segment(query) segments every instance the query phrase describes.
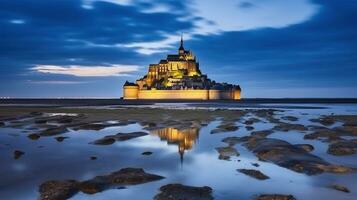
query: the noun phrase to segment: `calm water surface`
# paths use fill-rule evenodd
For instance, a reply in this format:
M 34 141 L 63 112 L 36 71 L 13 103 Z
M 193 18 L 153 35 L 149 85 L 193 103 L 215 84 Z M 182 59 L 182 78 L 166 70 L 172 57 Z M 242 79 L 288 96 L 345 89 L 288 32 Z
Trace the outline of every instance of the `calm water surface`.
M 221 140 L 230 136 L 242 136 L 250 134 L 239 121 L 240 130 L 227 133 L 209 134 L 220 123 L 219 119 L 200 129 L 194 129 L 178 130 L 174 128 L 167 128 L 153 131 L 147 136 L 142 137 L 106 146 L 93 145 L 89 143 L 104 136 L 124 132 L 142 131 L 142 127 L 137 124 L 107 128 L 99 131 L 70 130 L 61 136 L 70 137 L 62 142 L 58 142 L 52 137 L 42 137 L 38 140 L 31 140 L 27 137 L 28 133 L 21 129 L 7 128 L 0 128 L 0 199 L 38 199 L 38 185 L 47 180 L 55 180 L 70 179 L 83 180 L 90 179 L 98 175 L 104 175 L 126 167 L 133 167 L 142 168 L 147 172 L 161 175 L 167 178 L 157 181 L 135 186 L 129 186 L 125 189 L 114 188 L 92 195 L 79 193 L 70 199 L 132 199 L 150 199 L 157 194 L 160 186 L 170 183 L 180 183 L 195 186 L 209 186 L 213 188 L 215 199 L 250 199 L 255 195 L 262 193 L 273 193 L 292 194 L 298 199 L 340 199 L 353 200 L 357 195 L 357 173 L 340 175 L 326 173 L 315 176 L 309 176 L 292 171 L 267 162 L 261 162 L 250 152 L 240 145 L 235 146 L 240 153 L 240 157 L 232 157 L 231 161 L 219 160 L 215 147 L 226 146 Z M 304 133 L 290 131 L 292 132 L 276 132 L 268 137 L 286 140 L 293 144 L 306 143 L 311 144 L 316 148 L 312 153 L 334 164 L 342 164 L 357 168 L 357 156 L 333 156 L 325 153 L 329 144 L 314 140 L 303 140 Z M 357 114 L 357 105 L 318 105 L 325 108 L 315 109 L 284 107 L 285 112 L 278 115 L 278 118 L 289 114 L 300 118 L 298 122 L 305 125 L 317 125 L 308 120 L 323 114 Z M 236 171 L 241 168 L 258 169 L 270 177 L 270 179 L 262 181 L 254 179 Z M 352 193 L 344 193 L 327 188 L 326 186 L 335 183 L 342 184 L 349 187 Z M 271 128 L 275 125 L 267 123 L 263 118 L 261 122 L 254 124 L 255 130 L 263 130 Z M 16 149 L 26 152 L 20 159 L 14 161 L 12 152 Z M 184 108 L 186 106 L 165 104 L 154 106 L 173 108 Z M 220 105 L 198 106 L 192 108 L 207 108 L 222 107 Z M 152 155 L 148 156 L 140 155 L 145 151 L 153 151 Z M 90 160 L 90 156 L 97 156 L 98 160 Z M 260 167 L 254 167 L 251 163 L 258 163 Z M 250 116 L 244 116 L 242 120 Z

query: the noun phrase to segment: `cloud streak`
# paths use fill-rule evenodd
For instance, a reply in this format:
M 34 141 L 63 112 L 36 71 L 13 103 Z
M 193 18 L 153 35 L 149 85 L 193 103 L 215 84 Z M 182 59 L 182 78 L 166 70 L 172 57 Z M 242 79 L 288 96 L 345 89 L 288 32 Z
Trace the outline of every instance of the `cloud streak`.
M 164 52 L 178 42 L 178 36 L 180 32 L 185 32 L 185 39 L 187 40 L 196 38 L 196 36 L 204 36 L 221 34 L 225 32 L 246 31 L 264 28 L 284 28 L 292 25 L 301 23 L 308 20 L 318 12 L 319 7 L 307 0 L 293 0 L 289 1 L 281 0 L 268 0 L 266 1 L 252 0 L 248 2 L 245 0 L 227 0 L 223 1 L 211 0 L 192 0 L 186 9 L 188 9 L 192 15 L 177 15 L 177 21 L 190 22 L 194 25 L 192 27 L 184 30 L 179 30 L 172 34 L 162 34 L 163 39 L 147 42 L 133 42 L 121 45 L 128 48 L 133 48 L 137 53 L 147 55 Z M 161 1 L 152 4 L 156 7 L 165 6 Z M 127 1 L 128 5 L 134 5 L 134 1 Z M 169 9 L 161 11 L 166 12 L 173 12 Z M 247 9 L 248 5 L 252 9 Z M 111 1 L 103 0 L 102 1 L 110 2 Z
M 49 84 L 62 85 L 81 84 L 85 84 L 90 82 L 84 81 L 73 81 L 57 80 L 42 81 L 28 80 L 29 83 L 34 84 Z
M 135 72 L 139 70 L 139 66 L 135 65 L 122 65 L 100 66 L 87 66 L 71 65 L 67 66 L 49 65 L 38 65 L 30 69 L 32 70 L 41 73 L 51 74 L 70 75 L 80 77 L 97 77 L 120 76 L 125 76 L 129 74 L 127 73 Z

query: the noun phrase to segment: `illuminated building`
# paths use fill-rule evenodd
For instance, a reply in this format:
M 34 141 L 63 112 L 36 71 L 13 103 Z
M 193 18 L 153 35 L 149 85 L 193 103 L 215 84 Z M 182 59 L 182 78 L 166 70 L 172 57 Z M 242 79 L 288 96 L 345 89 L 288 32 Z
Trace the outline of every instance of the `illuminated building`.
M 206 75 L 202 74 L 199 68 L 199 63 L 196 59 L 196 56 L 190 51 L 184 49 L 182 36 L 181 39 L 181 43 L 177 54 L 167 55 L 167 59 L 160 60 L 158 64 L 150 64 L 149 66 L 148 73 L 143 77 L 139 79 L 134 83 L 126 82 L 123 87 L 123 99 L 191 99 L 208 100 L 229 99 L 238 100 L 241 96 L 241 90 L 240 86 L 226 83 L 218 83 L 209 79 Z

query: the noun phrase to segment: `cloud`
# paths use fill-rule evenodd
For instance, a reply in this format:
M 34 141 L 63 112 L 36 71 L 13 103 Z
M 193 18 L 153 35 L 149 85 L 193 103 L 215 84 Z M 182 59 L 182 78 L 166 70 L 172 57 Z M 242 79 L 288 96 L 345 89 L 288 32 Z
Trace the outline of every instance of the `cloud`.
M 136 52 L 147 55 L 150 55 L 154 53 L 159 53 L 164 52 L 171 48 L 175 47 L 174 44 L 178 47 L 178 41 L 180 40 L 180 36 L 179 34 L 176 34 L 172 35 L 165 35 L 165 38 L 161 40 L 157 41 L 149 42 L 137 42 L 126 44 L 119 45 L 120 47 L 133 48 L 134 48 Z M 185 36 L 185 40 L 187 40 L 191 38 L 190 34 L 186 35 Z
M 138 71 L 139 67 L 135 65 L 122 65 L 100 66 L 83 66 L 73 65 L 67 66 L 47 65 L 38 65 L 30 69 L 41 73 L 53 74 L 70 75 L 80 77 L 97 77 L 118 76 L 124 76 L 128 75 L 127 73 L 135 72 Z
M 20 19 L 14 19 L 9 21 L 11 22 L 9 23 L 16 24 L 23 24 L 26 22 L 24 20 Z
M 93 5 L 94 3 L 99 1 L 111 3 L 121 5 L 129 5 L 133 2 L 130 0 L 82 0 L 82 7 L 86 9 L 93 9 Z
M 195 18 L 200 19 L 195 21 L 195 27 L 192 33 L 202 35 L 215 34 L 223 32 L 238 31 L 244 31 L 263 28 L 283 28 L 292 25 L 301 23 L 308 20 L 318 12 L 319 7 L 308 0 L 292 0 L 288 1 L 284 0 L 268 0 L 264 1 L 256 0 L 252 0 L 249 2 L 245 0 L 228 0 L 224 1 L 208 0 L 202 1 L 198 0 L 194 0 L 190 7 Z M 246 9 L 247 5 L 255 5 L 254 9 Z M 245 5 L 243 7 L 238 5 Z
M 211 0 L 193 0 L 186 6 L 191 15 L 178 15 L 177 20 L 185 22 L 192 22 L 194 26 L 183 30 L 178 30 L 173 34 L 163 34 L 163 39 L 146 42 L 133 42 L 123 45 L 124 47 L 133 48 L 136 52 L 147 55 L 162 52 L 171 47 L 178 42 L 178 33 L 183 32 L 188 33 L 184 36 L 186 40 L 195 38 L 195 36 L 210 35 L 214 35 L 221 34 L 225 32 L 240 31 L 246 31 L 264 28 L 284 28 L 292 25 L 301 23 L 308 20 L 318 12 L 319 7 L 308 0 L 268 0 L 264 1 L 256 0 L 246 1 L 248 0 L 227 0 L 223 1 Z M 153 3 L 153 7 L 166 7 L 160 0 L 158 3 Z M 172 12 L 172 9 L 162 9 L 161 12 Z M 255 9 L 248 9 L 254 7 Z
M 246 2 L 241 2 L 237 5 L 241 8 L 252 8 L 256 6 L 253 4 L 253 3 L 245 1 Z
M 73 84 L 81 84 L 90 83 L 87 81 L 71 81 L 57 80 L 41 81 L 32 80 L 28 80 L 29 83 L 36 84 L 58 84 L 62 85 Z

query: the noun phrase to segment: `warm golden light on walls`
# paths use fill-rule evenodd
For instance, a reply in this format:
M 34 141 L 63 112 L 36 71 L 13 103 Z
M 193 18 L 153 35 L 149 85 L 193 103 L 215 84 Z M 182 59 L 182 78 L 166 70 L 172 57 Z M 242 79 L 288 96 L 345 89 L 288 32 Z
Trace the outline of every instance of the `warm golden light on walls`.
M 209 79 L 206 75 L 202 74 L 199 68 L 199 63 L 196 59 L 196 56 L 190 51 L 184 49 L 183 44 L 183 40 L 181 37 L 181 43 L 177 54 L 173 54 L 167 55 L 167 58 L 160 60 L 158 64 L 150 64 L 149 66 L 148 73 L 143 77 L 137 80 L 136 83 L 132 83 L 126 82 L 123 87 L 123 99 L 184 99 L 207 100 L 218 100 L 222 99 L 239 100 L 241 97 L 241 90 L 240 86 L 226 83 L 218 83 Z

